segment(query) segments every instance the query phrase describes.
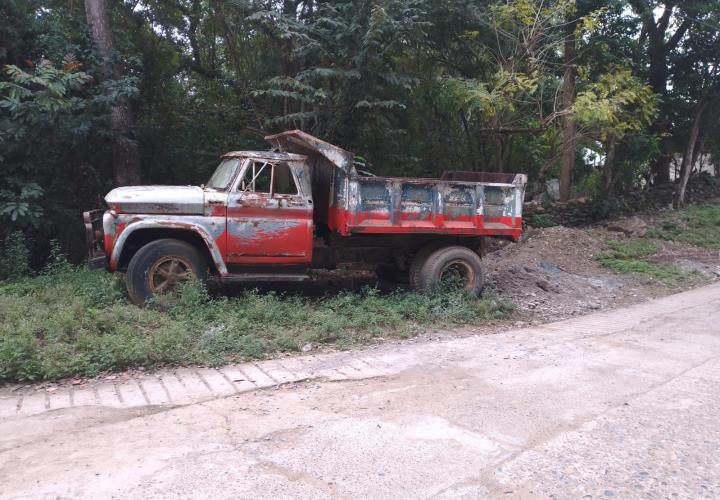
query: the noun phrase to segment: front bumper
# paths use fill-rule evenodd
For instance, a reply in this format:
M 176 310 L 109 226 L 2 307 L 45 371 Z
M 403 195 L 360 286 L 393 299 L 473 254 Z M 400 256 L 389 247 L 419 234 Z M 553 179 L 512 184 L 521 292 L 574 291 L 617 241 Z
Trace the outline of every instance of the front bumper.
M 83 220 L 85 227 L 86 250 L 87 264 L 90 269 L 107 268 L 107 257 L 104 250 L 103 209 L 88 211 L 83 213 Z

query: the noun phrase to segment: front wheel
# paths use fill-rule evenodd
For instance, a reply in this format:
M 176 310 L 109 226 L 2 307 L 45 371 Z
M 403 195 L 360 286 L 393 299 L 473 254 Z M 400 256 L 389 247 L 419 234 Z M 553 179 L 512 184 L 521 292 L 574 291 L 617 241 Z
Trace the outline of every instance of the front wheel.
M 466 247 L 460 246 L 450 246 L 438 249 L 431 253 L 422 264 L 417 274 L 417 287 L 426 290 L 444 285 L 461 287 L 473 295 L 480 295 L 483 286 L 482 263 L 478 254 Z
M 207 276 L 207 263 L 200 251 L 191 245 L 183 241 L 175 239 L 159 239 L 144 246 L 137 251 L 129 262 L 126 279 L 128 293 L 133 303 L 137 305 L 142 305 L 152 298 L 175 289 L 179 283 L 189 280 L 197 280 L 204 281 Z

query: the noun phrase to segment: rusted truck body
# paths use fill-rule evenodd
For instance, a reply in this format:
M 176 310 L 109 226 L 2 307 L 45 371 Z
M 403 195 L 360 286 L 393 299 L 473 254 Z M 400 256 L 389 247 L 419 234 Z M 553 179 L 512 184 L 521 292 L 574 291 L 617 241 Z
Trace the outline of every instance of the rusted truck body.
M 308 269 L 357 264 L 374 265 L 386 275 L 408 280 L 414 288 L 429 288 L 452 269 L 468 290 L 478 293 L 483 283 L 480 262 L 483 238 L 488 235 L 518 240 L 522 231 L 522 206 L 526 179 L 525 175 L 450 171 L 438 179 L 378 177 L 358 172 L 353 154 L 298 130 L 265 137 L 275 150 L 266 152 L 243 151 L 227 153 L 206 186 L 136 186 L 113 189 L 105 198 L 108 208 L 84 213 L 90 265 L 126 272 L 129 295 L 138 304 L 188 278 L 211 279 L 222 281 L 281 281 L 306 279 Z

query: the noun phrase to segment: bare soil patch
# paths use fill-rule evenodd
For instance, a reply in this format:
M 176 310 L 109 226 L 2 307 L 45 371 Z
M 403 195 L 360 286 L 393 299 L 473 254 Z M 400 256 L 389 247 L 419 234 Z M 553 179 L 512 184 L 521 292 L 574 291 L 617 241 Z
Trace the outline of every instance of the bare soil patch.
M 661 264 L 673 265 L 693 274 L 693 280 L 686 286 L 670 288 L 654 280 L 632 274 L 620 274 L 601 266 L 595 259 L 609 240 L 623 240 L 624 236 L 601 227 L 589 228 L 572 228 L 556 226 L 542 229 L 528 229 L 520 243 L 503 245 L 500 249 L 490 252 L 485 258 L 488 286 L 515 303 L 522 318 L 535 323 L 558 320 L 599 310 L 623 306 L 676 292 L 718 279 L 720 275 L 720 252 L 671 241 L 653 240 L 660 250 L 647 260 Z

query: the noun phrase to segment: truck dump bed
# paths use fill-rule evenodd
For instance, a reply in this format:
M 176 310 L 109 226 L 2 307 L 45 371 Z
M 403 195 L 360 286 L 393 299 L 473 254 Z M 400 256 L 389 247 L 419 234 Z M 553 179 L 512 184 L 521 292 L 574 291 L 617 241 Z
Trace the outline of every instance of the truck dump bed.
M 518 240 L 522 231 L 522 207 L 527 177 L 522 174 L 511 174 L 455 171 L 445 172 L 440 179 L 414 178 L 360 176 L 353 165 L 353 154 L 300 131 L 292 131 L 265 138 L 285 151 L 306 154 L 309 158 L 308 174 L 311 180 L 314 201 L 316 223 L 323 224 L 342 235 L 363 234 L 445 234 L 482 236 L 487 235 L 507 236 Z
M 334 218 L 329 225 L 336 228 L 342 233 L 435 233 L 473 235 L 505 235 L 519 237 L 522 228 L 521 215 L 525 180 L 523 175 L 508 174 L 504 182 L 481 182 L 429 179 L 362 177 L 339 179 L 336 203 L 330 208 Z

